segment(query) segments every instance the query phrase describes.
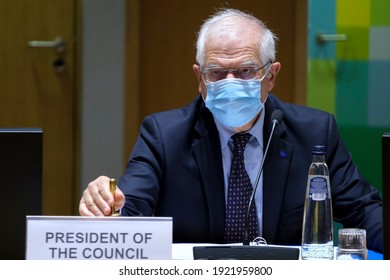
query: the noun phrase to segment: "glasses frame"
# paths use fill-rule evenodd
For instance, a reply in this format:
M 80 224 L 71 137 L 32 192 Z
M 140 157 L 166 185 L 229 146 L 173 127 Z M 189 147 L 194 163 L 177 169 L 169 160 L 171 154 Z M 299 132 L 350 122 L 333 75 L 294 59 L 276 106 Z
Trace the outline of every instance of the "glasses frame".
M 215 69 L 220 69 L 217 67 L 211 67 L 207 68 L 207 67 L 204 69 L 200 69 L 200 73 L 201 73 L 203 77 L 205 82 L 216 82 L 227 78 L 228 73 L 239 73 L 237 72 L 241 69 L 237 68 L 232 68 L 220 70 L 225 74 L 224 76 L 225 78 L 220 79 L 213 81 L 211 81 L 207 80 L 206 76 L 208 73 L 208 71 Z M 252 66 L 242 66 L 242 68 L 252 68 L 255 72 L 255 76 L 257 75 L 258 71 L 259 71 L 264 68 L 269 64 L 271 64 L 270 67 L 272 66 L 272 62 L 270 59 L 269 61 L 260 67 Z M 249 79 L 244 79 L 247 80 L 251 80 L 256 78 L 254 77 Z M 267 75 L 268 71 L 267 70 L 264 76 Z

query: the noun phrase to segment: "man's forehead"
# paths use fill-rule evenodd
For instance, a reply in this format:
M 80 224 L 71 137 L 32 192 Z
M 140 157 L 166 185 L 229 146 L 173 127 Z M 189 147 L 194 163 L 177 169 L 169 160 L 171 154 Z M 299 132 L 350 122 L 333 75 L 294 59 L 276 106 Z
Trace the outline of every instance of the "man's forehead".
M 212 44 L 206 45 L 205 52 L 205 65 L 213 64 L 227 66 L 235 66 L 241 64 L 258 64 L 261 60 L 259 52 L 259 43 L 254 41 L 250 42 L 245 42 L 241 41 L 234 44 L 222 44 L 224 45 Z

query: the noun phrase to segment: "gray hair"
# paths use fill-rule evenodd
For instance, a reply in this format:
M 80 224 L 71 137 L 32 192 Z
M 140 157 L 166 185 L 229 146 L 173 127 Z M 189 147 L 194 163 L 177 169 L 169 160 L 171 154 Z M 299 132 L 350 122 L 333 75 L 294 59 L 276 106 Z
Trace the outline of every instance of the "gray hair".
M 231 31 L 242 32 L 237 28 L 236 24 L 231 22 L 231 18 L 236 18 L 241 19 L 253 24 L 259 28 L 262 33 L 262 38 L 259 43 L 259 56 L 264 64 L 270 61 L 274 62 L 275 58 L 275 42 L 277 39 L 276 35 L 271 32 L 262 21 L 252 15 L 236 9 L 223 9 L 205 20 L 200 29 L 198 36 L 196 47 L 197 48 L 196 59 L 199 65 L 203 66 L 205 59 L 205 46 L 207 37 L 218 38 L 222 34 L 230 34 Z M 242 26 L 238 28 L 242 28 Z

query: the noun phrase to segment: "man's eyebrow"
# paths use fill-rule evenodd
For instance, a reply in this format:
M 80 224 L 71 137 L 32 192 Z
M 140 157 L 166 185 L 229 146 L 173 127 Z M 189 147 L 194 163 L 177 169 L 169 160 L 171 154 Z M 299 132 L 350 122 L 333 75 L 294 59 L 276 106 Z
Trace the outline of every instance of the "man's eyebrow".
M 204 69 L 215 68 L 225 68 L 221 66 L 222 65 L 216 64 L 211 63 L 211 64 L 206 65 L 204 68 Z
M 251 60 L 247 60 L 249 61 L 245 61 L 239 64 L 238 66 L 256 66 L 257 64 L 257 63 Z
M 247 61 L 241 62 L 235 67 L 240 67 L 251 66 L 255 67 L 258 65 L 253 61 L 249 60 Z M 218 64 L 217 64 L 212 63 L 207 65 L 202 69 L 209 69 L 216 68 L 229 69 L 227 68 L 222 66 Z M 228 68 L 231 69 L 230 67 Z

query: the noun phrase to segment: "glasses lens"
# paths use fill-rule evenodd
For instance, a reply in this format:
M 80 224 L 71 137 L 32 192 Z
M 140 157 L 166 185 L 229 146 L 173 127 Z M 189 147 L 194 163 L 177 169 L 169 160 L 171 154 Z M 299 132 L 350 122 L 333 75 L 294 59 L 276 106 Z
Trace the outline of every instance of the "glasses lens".
M 263 68 L 270 63 L 266 63 L 265 65 L 259 68 L 255 67 L 242 67 L 235 69 L 212 68 L 205 69 L 203 73 L 205 79 L 209 82 L 213 82 L 221 80 L 226 78 L 228 74 L 228 73 L 232 73 L 236 78 L 238 78 L 246 80 L 253 79 L 255 78 L 258 71 Z
M 226 74 L 223 69 L 219 69 L 215 68 L 217 69 L 208 69 L 206 72 L 206 80 L 214 82 L 215 81 L 217 81 L 226 78 Z
M 255 78 L 256 74 L 257 71 L 253 68 L 241 68 L 237 71 L 238 73 L 240 78 L 246 80 Z

